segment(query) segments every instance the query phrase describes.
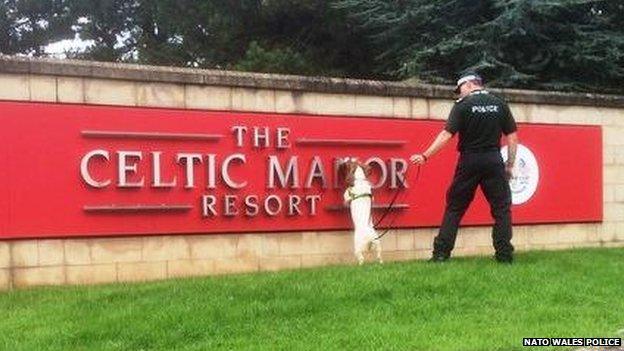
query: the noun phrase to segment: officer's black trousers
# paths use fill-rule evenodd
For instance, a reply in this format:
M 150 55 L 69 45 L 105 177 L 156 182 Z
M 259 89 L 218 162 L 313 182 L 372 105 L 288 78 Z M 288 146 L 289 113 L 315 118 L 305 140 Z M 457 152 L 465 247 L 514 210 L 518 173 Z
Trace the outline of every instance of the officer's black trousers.
M 467 152 L 461 153 L 457 164 L 453 181 L 447 193 L 446 200 L 446 207 L 441 227 L 434 241 L 434 256 L 449 257 L 454 246 L 459 224 L 462 218 L 474 197 L 477 186 L 480 186 L 490 206 L 491 214 L 495 221 L 492 233 L 493 244 L 496 252 L 496 259 L 504 261 L 512 260 L 513 247 L 510 241 L 512 237 L 511 218 L 511 192 L 506 177 L 504 164 L 499 150 L 483 152 Z

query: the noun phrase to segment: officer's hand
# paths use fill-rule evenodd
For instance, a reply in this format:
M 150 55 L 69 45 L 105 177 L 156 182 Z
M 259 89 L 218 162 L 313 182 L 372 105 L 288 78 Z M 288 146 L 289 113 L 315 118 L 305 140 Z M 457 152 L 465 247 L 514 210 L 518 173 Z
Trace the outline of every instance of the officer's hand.
M 415 164 L 419 165 L 424 164 L 426 160 L 424 156 L 421 154 L 415 154 L 410 157 L 410 161 Z

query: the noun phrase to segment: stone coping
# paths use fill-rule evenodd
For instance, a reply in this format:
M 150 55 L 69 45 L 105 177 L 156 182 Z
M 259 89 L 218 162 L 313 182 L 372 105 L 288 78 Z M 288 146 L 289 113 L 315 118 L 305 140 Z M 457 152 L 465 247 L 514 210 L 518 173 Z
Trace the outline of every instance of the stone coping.
M 151 82 L 164 82 L 171 83 L 285 90 L 293 91 L 388 96 L 400 96 L 441 99 L 455 99 L 452 86 L 368 80 L 271 74 L 158 66 L 73 60 L 45 59 L 1 55 L 0 60 L 0 72 L 4 73 L 64 76 L 111 79 Z M 615 95 L 584 93 L 571 93 L 551 91 L 539 91 L 512 89 L 490 89 L 494 92 L 503 95 L 511 102 L 524 103 L 612 107 L 624 107 L 624 95 Z

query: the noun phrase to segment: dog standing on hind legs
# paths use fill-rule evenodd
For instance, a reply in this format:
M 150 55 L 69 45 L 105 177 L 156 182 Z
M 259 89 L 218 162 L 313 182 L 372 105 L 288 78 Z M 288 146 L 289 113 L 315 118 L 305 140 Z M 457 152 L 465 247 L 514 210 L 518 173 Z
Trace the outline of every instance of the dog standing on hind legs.
M 370 183 L 366 178 L 370 168 L 353 158 L 348 158 L 342 163 L 344 179 L 347 187 L 343 195 L 344 201 L 350 208 L 350 212 L 354 228 L 354 253 L 360 265 L 364 263 L 364 253 L 370 250 L 374 250 L 379 264 L 383 263 L 381 255 L 381 243 L 372 221 L 372 187 Z

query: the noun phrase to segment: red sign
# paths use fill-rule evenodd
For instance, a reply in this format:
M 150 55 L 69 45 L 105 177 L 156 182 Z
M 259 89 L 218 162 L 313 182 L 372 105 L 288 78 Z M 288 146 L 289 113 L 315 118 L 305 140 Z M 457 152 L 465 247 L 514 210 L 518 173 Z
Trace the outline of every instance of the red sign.
M 0 159 L 0 238 L 55 237 L 186 233 L 261 232 L 346 229 L 351 227 L 349 213 L 342 205 L 343 186 L 336 184 L 336 166 L 341 158 L 351 156 L 367 162 L 374 168 L 371 180 L 375 185 L 375 218 L 382 215 L 397 192 L 396 200 L 382 225 L 404 228 L 438 226 L 443 212 L 445 192 L 451 180 L 457 155 L 452 145 L 433 158 L 420 171 L 408 162 L 410 155 L 425 149 L 443 125 L 441 121 L 296 115 L 32 103 L 0 102 Z M 519 153 L 517 174 L 512 183 L 515 205 L 513 209 L 514 223 L 588 222 L 602 220 L 602 144 L 600 127 L 521 125 L 519 133 L 525 153 Z M 487 224 L 491 222 L 486 202 L 480 194 L 465 217 L 464 224 Z

